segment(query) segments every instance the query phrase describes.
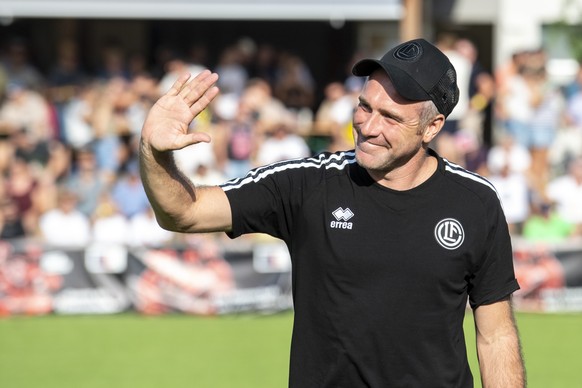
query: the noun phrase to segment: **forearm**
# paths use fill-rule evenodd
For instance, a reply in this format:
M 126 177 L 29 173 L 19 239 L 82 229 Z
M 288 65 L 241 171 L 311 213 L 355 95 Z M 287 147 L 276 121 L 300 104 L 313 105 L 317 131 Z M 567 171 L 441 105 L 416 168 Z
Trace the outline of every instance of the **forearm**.
M 180 76 L 169 91 L 158 100 L 151 109 L 143 125 L 139 153 L 141 178 L 142 182 L 159 224 L 166 229 L 179 232 L 195 232 L 228 231 L 231 227 L 231 216 L 229 203 L 225 193 L 220 187 L 197 188 L 177 167 L 174 161 L 172 152 L 193 145 L 211 140 L 210 136 L 204 132 L 190 131 L 189 127 L 194 118 L 206 108 L 219 91 L 214 85 L 218 78 L 217 74 L 204 70 L 193 79 L 187 74 Z
M 140 150 L 139 154 L 141 178 L 145 190 L 154 211 L 159 224 L 166 229 L 181 232 L 187 231 L 192 228 L 190 216 L 191 208 L 195 202 L 197 193 L 193 184 L 179 170 L 176 165 L 171 151 L 161 152 L 153 150 L 142 138 L 140 142 Z
M 515 325 L 512 324 L 500 329 L 496 334 L 487 338 L 477 333 L 477 347 L 482 384 L 484 388 L 523 388 L 526 384 L 525 371 L 523 363 L 519 338 Z

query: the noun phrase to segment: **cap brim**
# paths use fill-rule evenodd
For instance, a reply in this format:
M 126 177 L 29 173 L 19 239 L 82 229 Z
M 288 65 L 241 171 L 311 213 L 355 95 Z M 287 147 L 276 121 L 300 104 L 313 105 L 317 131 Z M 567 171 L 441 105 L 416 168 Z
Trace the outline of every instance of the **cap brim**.
M 382 69 L 387 73 L 398 93 L 405 98 L 412 101 L 420 101 L 431 100 L 430 95 L 419 85 L 415 79 L 397 67 L 375 59 L 363 59 L 355 64 L 352 69 L 352 74 L 356 76 L 370 76 L 376 69 Z

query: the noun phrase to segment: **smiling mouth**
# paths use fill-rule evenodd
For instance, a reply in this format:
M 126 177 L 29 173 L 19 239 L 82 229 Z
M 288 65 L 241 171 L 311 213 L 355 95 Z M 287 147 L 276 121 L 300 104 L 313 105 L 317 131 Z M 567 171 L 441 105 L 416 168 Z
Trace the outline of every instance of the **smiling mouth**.
M 368 140 L 360 140 L 362 141 L 358 141 L 358 146 L 361 147 L 374 147 L 389 148 L 387 144 L 383 143 L 379 143 Z

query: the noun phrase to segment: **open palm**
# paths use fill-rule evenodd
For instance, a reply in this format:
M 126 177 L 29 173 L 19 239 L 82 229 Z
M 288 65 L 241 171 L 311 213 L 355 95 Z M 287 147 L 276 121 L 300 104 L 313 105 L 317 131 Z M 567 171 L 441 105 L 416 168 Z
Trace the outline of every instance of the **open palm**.
M 180 149 L 192 144 L 210 141 L 210 136 L 205 133 L 197 132 L 189 133 L 188 129 L 193 119 L 209 105 L 219 92 L 218 88 L 214 85 L 218 79 L 218 75 L 205 70 L 191 80 L 189 74 L 185 74 L 179 77 L 170 90 L 159 99 L 151 109 L 145 121 L 142 131 L 142 138 L 154 149 L 161 152 Z

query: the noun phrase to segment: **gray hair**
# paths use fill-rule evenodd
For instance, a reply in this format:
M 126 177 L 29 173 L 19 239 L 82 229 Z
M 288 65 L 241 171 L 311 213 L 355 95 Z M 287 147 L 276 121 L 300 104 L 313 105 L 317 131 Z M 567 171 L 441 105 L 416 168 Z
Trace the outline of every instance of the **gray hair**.
M 436 106 L 432 100 L 428 100 L 423 102 L 420 108 L 419 117 L 419 121 L 418 130 L 421 134 L 427 126 L 431 123 L 438 114 L 440 114 Z

